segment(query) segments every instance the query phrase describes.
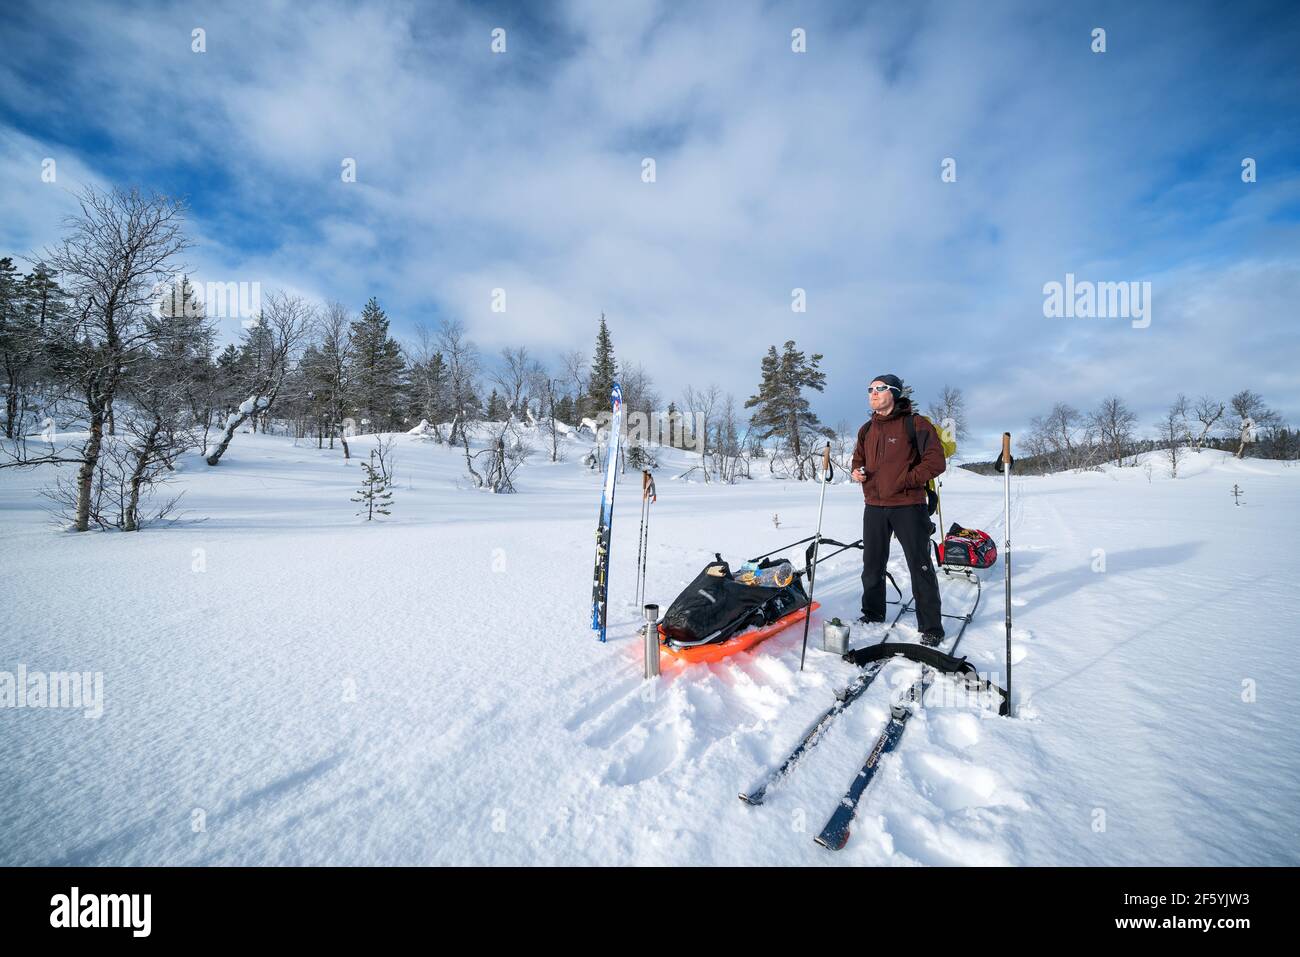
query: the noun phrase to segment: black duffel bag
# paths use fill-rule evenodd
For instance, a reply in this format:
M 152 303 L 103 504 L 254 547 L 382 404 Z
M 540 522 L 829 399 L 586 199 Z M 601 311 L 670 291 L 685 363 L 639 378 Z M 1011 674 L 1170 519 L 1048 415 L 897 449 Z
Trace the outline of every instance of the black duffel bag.
M 802 586 L 802 573 L 796 571 L 788 585 L 773 586 L 745 584 L 734 579 L 729 565 L 716 553 L 716 560 L 710 563 L 673 602 L 662 620 L 660 627 L 666 639 L 675 647 L 688 647 L 723 641 L 747 627 L 769 624 L 808 604 L 808 598 Z M 764 561 L 759 567 L 770 567 L 778 562 Z

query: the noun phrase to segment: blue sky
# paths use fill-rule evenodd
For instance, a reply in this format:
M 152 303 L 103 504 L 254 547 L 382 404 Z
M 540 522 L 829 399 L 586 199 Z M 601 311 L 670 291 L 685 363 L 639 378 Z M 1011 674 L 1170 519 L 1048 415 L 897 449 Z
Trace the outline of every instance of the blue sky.
M 1291 4 L 804 3 L 588 3 L 8 4 L 0 32 L 0 254 L 30 255 L 52 239 L 78 185 L 136 185 L 188 196 L 195 241 L 188 263 L 201 280 L 257 282 L 359 307 L 376 295 L 402 337 L 447 315 L 463 320 L 486 355 L 522 343 L 546 361 L 573 347 L 589 353 L 599 312 L 608 314 L 618 355 L 649 367 L 664 398 L 713 381 L 742 400 L 753 391 L 762 352 L 788 338 L 824 355 L 830 386 L 816 404 L 826 422 L 862 420 L 867 377 L 892 370 L 927 400 L 945 382 L 965 385 L 978 445 L 1064 399 L 1084 409 L 1116 391 L 1151 424 L 1176 393 L 1223 395 L 1250 386 L 1299 425 L 1300 286 L 1300 12 Z M 1152 282 L 1152 324 L 1142 330 L 1123 320 L 1045 319 L 1042 286 L 1069 274 L 1096 282 Z M 357 159 L 358 182 L 340 182 L 342 158 Z M 58 183 L 40 182 L 43 158 L 58 161 Z M 1241 182 L 1242 158 L 1257 160 L 1258 182 Z M 507 53 L 491 53 L 490 32 L 506 29 Z M 790 311 L 793 288 L 807 290 L 808 312 Z M 793 28 L 807 30 L 807 53 L 790 51 Z M 490 311 L 492 289 L 506 289 L 507 313 Z M 957 182 L 940 182 L 940 163 L 956 159 Z M 656 160 L 657 182 L 641 182 L 642 158 Z M 207 53 L 191 52 L 193 28 L 206 30 Z M 1091 52 L 1093 28 L 1106 29 L 1107 52 Z

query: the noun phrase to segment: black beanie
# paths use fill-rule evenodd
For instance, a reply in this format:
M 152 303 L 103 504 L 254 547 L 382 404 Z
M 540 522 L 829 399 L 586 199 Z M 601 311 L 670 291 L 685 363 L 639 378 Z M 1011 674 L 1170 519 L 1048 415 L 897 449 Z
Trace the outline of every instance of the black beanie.
M 903 383 L 897 376 L 890 374 L 879 375 L 875 376 L 868 382 L 881 382 L 891 387 L 896 394 L 901 395 L 903 387 Z

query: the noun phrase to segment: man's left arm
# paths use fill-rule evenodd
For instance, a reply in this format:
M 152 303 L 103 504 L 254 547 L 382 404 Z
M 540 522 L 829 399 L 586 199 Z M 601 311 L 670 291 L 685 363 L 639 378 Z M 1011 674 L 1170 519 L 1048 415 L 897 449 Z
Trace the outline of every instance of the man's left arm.
M 920 417 L 916 420 L 918 445 L 922 445 L 921 438 L 925 433 L 924 448 L 920 461 L 908 474 L 908 485 L 915 488 L 924 487 L 926 483 L 940 475 L 947 469 L 941 439 L 933 425 L 925 419 Z

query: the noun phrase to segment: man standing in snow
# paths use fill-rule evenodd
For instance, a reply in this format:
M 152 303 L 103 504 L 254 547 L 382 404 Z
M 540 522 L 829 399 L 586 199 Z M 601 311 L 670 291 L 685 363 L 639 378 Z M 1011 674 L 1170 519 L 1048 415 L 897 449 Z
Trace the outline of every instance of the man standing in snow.
M 888 374 L 875 377 L 868 388 L 872 417 L 860 428 L 852 460 L 852 481 L 862 483 L 865 503 L 863 526 L 862 622 L 883 622 L 885 615 L 885 571 L 890 549 L 891 533 L 899 539 L 909 568 L 919 630 L 926 641 L 935 643 L 944 636 L 937 576 L 930 558 L 931 525 L 925 484 L 945 471 L 945 459 L 941 439 L 930 421 L 914 413 L 910 399 L 902 395 L 903 383 L 897 376 Z

